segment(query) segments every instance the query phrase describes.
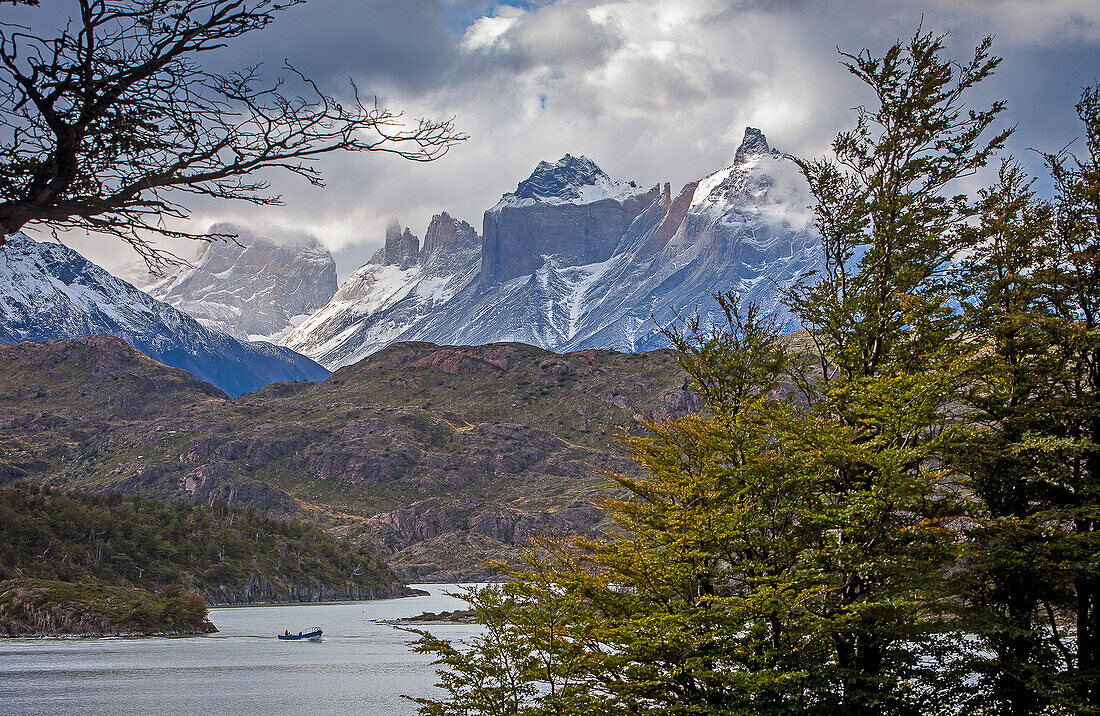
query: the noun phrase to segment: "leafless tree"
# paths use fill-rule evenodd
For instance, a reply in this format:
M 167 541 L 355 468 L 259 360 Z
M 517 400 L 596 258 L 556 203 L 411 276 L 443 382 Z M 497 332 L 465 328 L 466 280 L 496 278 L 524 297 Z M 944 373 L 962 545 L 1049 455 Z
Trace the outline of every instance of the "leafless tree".
M 264 29 L 279 12 L 306 0 L 75 0 L 76 15 L 51 38 L 27 27 L 0 22 L 0 239 L 30 224 L 111 234 L 127 242 L 155 269 L 173 263 L 174 257 L 151 244 L 152 235 L 201 239 L 210 237 L 173 229 L 165 220 L 187 218 L 186 195 L 242 200 L 263 206 L 282 203 L 258 172 L 272 168 L 297 174 L 318 187 L 324 182 L 314 160 L 335 151 L 389 152 L 414 161 L 434 161 L 465 138 L 450 121 L 406 120 L 400 114 L 361 99 L 353 82 L 349 101 L 341 103 L 287 63 L 282 77 L 265 84 L 258 65 L 227 73 L 211 71 L 198 60 L 244 34 Z M 38 0 L 0 0 L 11 4 L 36 5 Z M 291 83 L 301 92 L 286 91 Z

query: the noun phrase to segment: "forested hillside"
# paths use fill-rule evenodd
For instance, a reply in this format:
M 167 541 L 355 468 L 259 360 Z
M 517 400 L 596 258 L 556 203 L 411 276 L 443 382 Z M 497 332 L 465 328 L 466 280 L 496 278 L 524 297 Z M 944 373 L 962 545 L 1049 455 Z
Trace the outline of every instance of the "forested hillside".
M 394 574 L 368 549 L 331 536 L 305 522 L 268 519 L 243 508 L 175 503 L 115 493 L 104 496 L 72 492 L 19 482 L 0 489 L 0 633 L 200 631 L 206 612 L 205 603 L 239 603 L 396 597 L 407 592 Z M 49 616 L 54 606 L 60 607 L 64 617 Z

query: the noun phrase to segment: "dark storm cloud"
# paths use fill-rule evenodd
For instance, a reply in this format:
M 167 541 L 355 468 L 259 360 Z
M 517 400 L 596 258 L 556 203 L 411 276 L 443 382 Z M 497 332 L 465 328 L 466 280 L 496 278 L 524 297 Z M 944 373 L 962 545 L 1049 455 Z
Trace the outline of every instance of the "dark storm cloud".
M 368 92 L 376 84 L 396 84 L 412 92 L 433 87 L 447 72 L 457 48 L 457 36 L 448 23 L 448 3 L 438 0 L 311 0 L 307 4 L 289 8 L 265 31 L 243 37 L 225 51 L 237 64 L 248 64 L 260 57 L 271 70 L 280 67 L 284 58 L 313 78 L 330 83 L 354 77 Z
M 276 74 L 285 59 L 314 78 L 330 81 L 354 76 L 396 83 L 413 90 L 436 83 L 450 65 L 462 27 L 452 22 L 457 11 L 460 17 L 477 16 L 492 5 L 484 2 L 455 3 L 444 0 L 311 0 L 276 14 L 276 21 L 261 32 L 254 32 L 232 40 L 227 47 L 202 57 L 207 65 L 221 71 L 263 63 L 268 74 Z M 63 27 L 68 19 L 76 16 L 76 3 L 68 0 L 47 0 L 38 7 L 0 7 L 0 20 L 22 24 L 44 35 Z

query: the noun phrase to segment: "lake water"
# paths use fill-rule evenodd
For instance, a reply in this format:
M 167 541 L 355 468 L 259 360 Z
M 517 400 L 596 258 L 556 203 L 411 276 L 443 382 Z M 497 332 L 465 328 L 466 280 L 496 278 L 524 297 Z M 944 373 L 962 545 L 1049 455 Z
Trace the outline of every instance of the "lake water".
M 415 714 L 415 705 L 401 697 L 437 694 L 434 669 L 428 657 L 414 654 L 407 644 L 414 636 L 375 621 L 464 608 L 464 601 L 445 595 L 459 585 L 413 585 L 430 592 L 430 596 L 348 603 L 224 608 L 210 609 L 210 618 L 220 632 L 207 636 L 163 638 L 0 639 L 0 714 L 264 714 Z M 459 640 L 478 634 L 477 625 L 434 623 L 418 625 L 441 637 Z M 274 637 L 285 629 L 295 632 L 317 624 L 325 630 L 322 642 L 281 642 Z

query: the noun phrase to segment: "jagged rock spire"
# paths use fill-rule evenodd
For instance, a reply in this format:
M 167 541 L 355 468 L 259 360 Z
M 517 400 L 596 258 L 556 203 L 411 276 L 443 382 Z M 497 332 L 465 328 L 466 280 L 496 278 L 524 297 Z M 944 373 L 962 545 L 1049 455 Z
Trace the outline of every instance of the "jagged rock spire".
M 384 246 L 376 252 L 369 262 L 373 264 L 392 265 L 398 266 L 402 269 L 408 268 L 418 263 L 420 246 L 419 239 L 406 227 L 403 232 L 399 223 L 395 220 L 388 225 L 386 230 Z
M 743 140 L 735 155 L 734 164 L 741 164 L 756 156 L 765 155 L 775 153 L 769 145 L 765 136 L 761 130 L 751 127 L 746 127 Z
M 466 249 L 480 249 L 481 241 L 477 232 L 469 223 L 455 219 L 445 211 L 434 216 L 428 226 L 420 252 L 420 262 L 425 262 L 430 255 L 441 251 L 458 251 Z

